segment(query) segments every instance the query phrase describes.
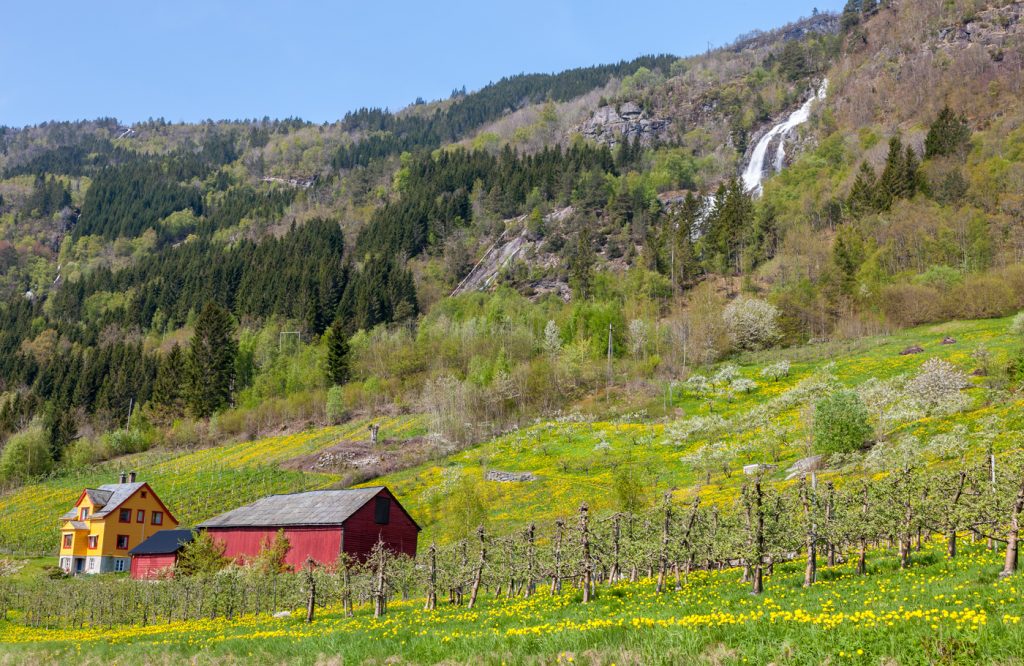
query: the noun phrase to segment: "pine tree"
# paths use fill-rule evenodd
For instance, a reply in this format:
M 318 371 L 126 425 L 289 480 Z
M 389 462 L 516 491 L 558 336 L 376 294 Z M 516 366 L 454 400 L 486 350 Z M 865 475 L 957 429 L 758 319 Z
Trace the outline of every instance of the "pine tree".
M 350 350 L 342 319 L 338 317 L 329 329 L 327 343 L 327 379 L 333 385 L 343 385 L 350 379 L 350 363 L 349 354 Z
M 153 387 L 152 400 L 155 405 L 173 415 L 181 414 L 183 406 L 183 389 L 185 382 L 186 367 L 185 356 L 178 344 L 174 344 L 170 351 L 159 362 Z
M 879 210 L 889 210 L 894 202 L 899 199 L 912 197 L 916 192 L 920 181 L 918 173 L 919 161 L 916 154 L 910 146 L 904 147 L 900 138 L 898 134 L 890 139 L 890 145 L 885 167 L 876 189 L 876 202 Z
M 947 104 L 940 112 L 937 118 L 931 125 L 925 141 L 925 156 L 929 158 L 962 154 L 969 146 L 971 135 L 971 131 L 965 116 L 956 114 Z
M 877 176 L 873 168 L 866 161 L 861 163 L 860 169 L 853 183 L 848 200 L 849 209 L 854 216 L 860 216 L 876 211 L 876 200 Z
M 188 359 L 188 388 L 186 397 L 190 409 L 195 416 L 202 418 L 208 417 L 229 403 L 233 392 L 235 375 L 235 360 L 237 353 L 237 343 L 234 337 L 234 324 L 229 313 L 223 308 L 212 302 L 207 302 L 196 321 L 195 332 L 190 344 Z

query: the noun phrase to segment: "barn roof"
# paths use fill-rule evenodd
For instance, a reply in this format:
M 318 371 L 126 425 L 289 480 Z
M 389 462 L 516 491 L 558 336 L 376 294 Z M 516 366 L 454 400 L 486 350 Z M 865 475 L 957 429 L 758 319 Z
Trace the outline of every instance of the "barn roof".
M 192 529 L 175 529 L 173 530 L 163 530 L 156 533 L 129 551 L 130 555 L 165 554 L 175 553 L 182 547 L 193 540 L 194 536 Z
M 343 490 L 322 490 L 290 494 L 271 495 L 255 502 L 212 518 L 200 524 L 199 528 L 224 527 L 272 527 L 318 525 L 340 525 L 385 488 L 383 486 Z

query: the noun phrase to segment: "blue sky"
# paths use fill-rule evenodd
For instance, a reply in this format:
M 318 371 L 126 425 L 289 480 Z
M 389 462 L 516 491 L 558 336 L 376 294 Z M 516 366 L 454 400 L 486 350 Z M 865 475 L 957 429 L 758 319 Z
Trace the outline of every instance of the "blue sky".
M 380 2 L 235 0 L 107 1 L 102 3 L 57 1 L 15 2 L 4 8 L 0 36 L 0 125 L 18 126 L 46 121 L 114 116 L 128 122 L 160 117 L 173 121 L 296 116 L 319 122 L 338 119 L 348 110 L 364 106 L 399 108 L 421 96 L 428 100 L 446 97 L 454 87 L 478 88 L 505 75 L 527 72 L 547 72 L 665 52 L 686 56 L 729 41 L 752 29 L 769 29 L 811 13 L 812 8 L 839 10 L 844 0 L 745 2 L 734 0 L 666 0 L 662 2 L 519 0 L 512 2 L 433 0 Z

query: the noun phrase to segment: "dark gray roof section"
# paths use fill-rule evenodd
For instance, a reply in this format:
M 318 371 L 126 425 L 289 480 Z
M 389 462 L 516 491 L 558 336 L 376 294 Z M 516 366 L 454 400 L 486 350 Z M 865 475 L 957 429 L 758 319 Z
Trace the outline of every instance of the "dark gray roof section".
M 344 490 L 324 490 L 269 496 L 201 523 L 198 528 L 226 527 L 267 527 L 340 525 L 381 491 L 383 486 Z
M 109 501 L 114 492 L 102 489 L 86 489 L 86 493 L 94 505 L 97 509 L 105 506 Z
M 173 530 L 163 530 L 156 533 L 129 551 L 129 555 L 164 554 L 177 553 L 182 547 L 189 543 L 195 538 L 192 529 L 175 529 Z

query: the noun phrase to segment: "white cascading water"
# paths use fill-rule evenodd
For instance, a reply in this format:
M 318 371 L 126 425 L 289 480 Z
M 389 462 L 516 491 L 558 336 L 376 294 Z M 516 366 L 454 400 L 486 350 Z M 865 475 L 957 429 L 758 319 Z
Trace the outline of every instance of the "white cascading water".
M 785 136 L 796 127 L 804 123 L 809 119 L 812 106 L 815 101 L 824 99 L 827 92 L 828 79 L 822 82 L 818 91 L 797 110 L 792 113 L 785 121 L 775 126 L 761 138 L 755 147 L 748 165 L 742 176 L 743 187 L 754 196 L 760 196 L 763 190 L 763 185 L 765 162 L 770 144 L 776 137 L 780 138 L 773 163 L 775 172 L 781 171 L 784 166 L 785 154 Z

